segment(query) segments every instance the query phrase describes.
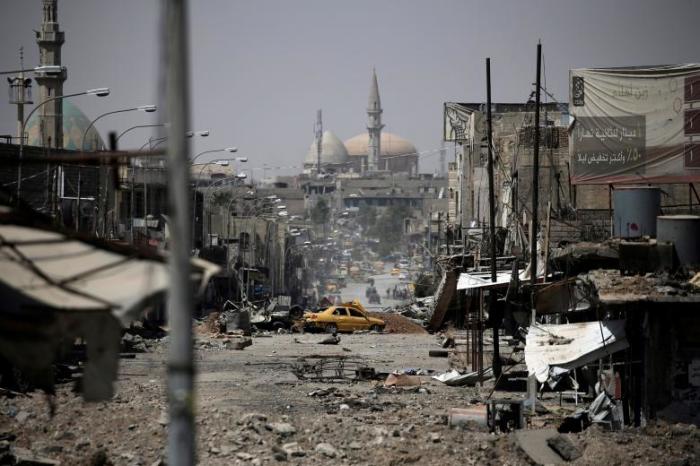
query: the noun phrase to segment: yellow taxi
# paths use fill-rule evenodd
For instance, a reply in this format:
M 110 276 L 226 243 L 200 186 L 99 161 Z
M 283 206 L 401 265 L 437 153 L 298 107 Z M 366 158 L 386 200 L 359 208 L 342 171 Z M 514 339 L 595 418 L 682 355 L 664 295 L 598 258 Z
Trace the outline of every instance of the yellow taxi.
M 385 322 L 381 319 L 369 316 L 367 312 L 357 300 L 332 306 L 318 313 L 304 313 L 304 328 L 308 330 L 322 330 L 329 333 L 342 332 L 349 332 L 357 330 L 368 330 L 382 332 L 385 326 Z
M 397 276 L 401 274 L 401 270 L 398 268 L 393 268 L 390 273 L 393 276 Z

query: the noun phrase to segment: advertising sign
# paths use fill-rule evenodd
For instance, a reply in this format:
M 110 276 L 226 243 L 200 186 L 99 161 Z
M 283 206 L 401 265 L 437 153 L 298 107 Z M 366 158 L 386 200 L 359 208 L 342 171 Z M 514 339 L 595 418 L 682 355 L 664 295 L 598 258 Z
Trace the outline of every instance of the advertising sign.
M 570 109 L 573 121 L 569 136 L 573 184 L 687 183 L 700 181 L 700 64 L 642 68 L 578 69 L 570 71 Z

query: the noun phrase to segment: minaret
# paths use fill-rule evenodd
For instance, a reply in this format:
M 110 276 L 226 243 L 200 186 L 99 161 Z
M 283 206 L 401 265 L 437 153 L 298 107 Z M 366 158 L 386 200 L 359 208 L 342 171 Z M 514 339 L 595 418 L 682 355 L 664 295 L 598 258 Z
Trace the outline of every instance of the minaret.
M 317 112 L 317 119 L 315 127 L 315 135 L 317 147 L 317 160 L 316 171 L 317 175 L 321 175 L 321 162 L 322 146 L 323 132 L 322 115 L 322 111 L 320 108 Z
M 371 172 L 379 170 L 380 144 L 381 131 L 384 126 L 381 122 L 381 118 L 382 110 L 379 95 L 377 77 L 374 68 L 370 90 L 367 112 L 368 116 L 368 123 L 367 127 L 369 136 L 367 166 L 367 170 Z
M 43 18 L 40 30 L 36 31 L 36 39 L 39 46 L 40 55 L 39 64 L 43 66 L 61 66 L 61 47 L 64 42 L 64 32 L 60 31 L 57 19 L 57 0 L 42 0 Z M 62 99 L 58 99 L 42 106 L 39 110 L 39 132 L 43 147 L 63 148 L 63 128 Z M 35 78 L 38 85 L 38 99 L 37 106 L 47 99 L 63 95 L 63 83 L 67 77 L 67 73 L 64 68 L 61 73 L 53 74 L 37 74 Z

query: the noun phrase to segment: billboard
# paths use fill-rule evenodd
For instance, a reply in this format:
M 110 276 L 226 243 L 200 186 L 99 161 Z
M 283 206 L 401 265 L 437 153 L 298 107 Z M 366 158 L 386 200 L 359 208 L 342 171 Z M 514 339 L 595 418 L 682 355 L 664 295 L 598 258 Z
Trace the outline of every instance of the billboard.
M 475 132 L 479 130 L 482 118 L 481 113 L 475 109 L 473 105 L 451 102 L 444 103 L 443 122 L 443 139 L 447 141 L 468 142 L 473 145 Z
M 597 69 L 576 69 L 570 71 L 570 112 L 573 120 L 569 136 L 572 173 L 572 182 L 576 184 L 680 183 L 700 182 L 700 64 L 668 66 Z

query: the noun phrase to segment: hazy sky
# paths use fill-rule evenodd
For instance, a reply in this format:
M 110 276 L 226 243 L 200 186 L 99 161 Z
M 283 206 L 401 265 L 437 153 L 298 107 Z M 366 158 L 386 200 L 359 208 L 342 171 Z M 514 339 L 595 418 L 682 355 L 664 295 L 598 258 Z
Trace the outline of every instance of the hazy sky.
M 699 61 L 700 2 L 693 0 L 578 0 L 497 1 L 415 0 L 195 0 L 190 2 L 192 129 L 211 129 L 210 137 L 195 141 L 193 153 L 233 145 L 250 160 L 249 167 L 276 166 L 300 166 L 312 140 L 316 109 L 323 108 L 324 126 L 343 140 L 365 131 L 366 109 L 372 66 L 377 68 L 386 129 L 410 140 L 423 152 L 440 147 L 443 101 L 485 101 L 484 57 L 492 57 L 493 101 L 525 102 L 534 80 L 537 39 L 542 39 L 547 87 L 559 100 L 568 101 L 568 69 L 582 67 L 663 64 Z M 108 85 L 113 93 L 105 99 L 83 96 L 73 100 L 91 119 L 110 110 L 158 102 L 159 29 L 159 0 L 59 0 L 58 19 L 66 35 L 62 58 L 70 73 L 63 90 L 67 93 Z M 32 32 L 41 22 L 41 0 L 3 0 L 0 18 L 0 69 L 16 69 L 19 45 L 25 46 L 25 65 L 30 68 L 38 63 L 38 49 Z M 138 112 L 106 117 L 96 125 L 104 136 L 110 130 L 122 131 L 130 126 L 158 121 L 157 115 Z M 15 107 L 6 102 L 0 104 L 0 133 L 15 133 Z M 120 142 L 122 148 L 140 147 L 152 133 L 138 129 Z M 437 156 L 421 158 L 421 171 L 431 171 L 437 166 Z

